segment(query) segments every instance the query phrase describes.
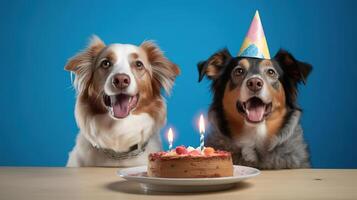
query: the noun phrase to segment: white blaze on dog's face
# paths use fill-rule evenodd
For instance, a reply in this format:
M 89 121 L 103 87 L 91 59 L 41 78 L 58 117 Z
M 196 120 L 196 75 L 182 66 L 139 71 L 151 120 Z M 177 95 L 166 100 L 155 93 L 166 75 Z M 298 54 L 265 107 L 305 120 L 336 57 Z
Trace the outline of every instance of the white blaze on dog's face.
M 237 106 L 239 111 L 245 115 L 245 119 L 249 124 L 253 123 L 254 124 L 264 122 L 265 118 L 271 113 L 273 104 L 283 103 L 281 102 L 273 101 L 276 96 L 281 94 L 278 94 L 284 91 L 280 86 L 279 77 L 279 73 L 270 60 L 266 60 L 249 58 L 244 58 L 237 61 L 237 66 L 233 68 L 231 75 L 232 84 L 236 85 L 240 95 L 239 94 Z
M 155 99 L 161 102 L 160 88 L 162 88 L 169 92 L 173 84 L 174 79 L 179 73 L 178 67 L 167 59 L 156 45 L 151 42 L 145 42 L 139 46 L 127 44 L 113 44 L 106 46 L 98 37 L 94 37 L 87 49 L 72 58 L 66 66 L 66 69 L 76 73 L 75 85 L 80 99 L 89 105 L 89 109 L 94 114 L 102 114 L 107 113 L 115 119 L 122 119 L 133 113 L 148 112 L 154 116 L 155 108 L 147 108 L 149 103 L 153 103 Z M 156 102 L 156 107 L 164 105 Z
M 143 58 L 139 58 L 135 59 L 134 56 L 138 56 L 139 52 L 138 47 L 133 45 L 125 44 L 114 44 L 107 47 L 99 57 L 98 65 L 102 65 L 102 67 L 109 64 L 108 70 L 108 74 L 105 85 L 104 90 L 107 95 L 114 95 L 118 93 L 118 91 L 128 94 L 132 96 L 136 95 L 138 91 L 137 84 L 132 70 L 135 61 L 143 62 Z M 129 80 L 133 80 L 133 82 L 130 82 L 127 87 L 123 88 L 124 89 L 118 88 L 112 83 L 115 79 L 115 75 L 123 74 L 128 76 Z M 108 62 L 110 63 L 105 63 Z
M 114 44 L 107 47 L 100 55 L 96 64 L 99 71 L 102 71 L 102 75 L 96 76 L 106 80 L 99 81 L 104 83 L 104 102 L 111 114 L 115 118 L 123 118 L 129 115 L 130 111 L 136 108 L 138 101 L 140 97 L 138 85 L 138 81 L 144 81 L 144 79 L 149 79 L 152 73 L 151 67 L 144 52 L 140 48 L 133 45 L 125 44 Z

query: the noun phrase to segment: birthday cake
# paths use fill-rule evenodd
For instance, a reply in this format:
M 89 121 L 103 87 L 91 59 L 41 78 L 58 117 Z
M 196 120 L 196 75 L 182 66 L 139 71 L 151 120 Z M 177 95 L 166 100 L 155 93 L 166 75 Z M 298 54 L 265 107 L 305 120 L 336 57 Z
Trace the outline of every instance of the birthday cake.
M 151 153 L 149 156 L 149 160 L 147 172 L 148 176 L 153 177 L 176 178 L 192 178 L 215 177 L 224 177 L 233 176 L 233 165 L 231 155 L 229 152 L 216 150 L 210 147 L 205 147 L 202 151 L 191 147 L 186 148 L 183 146 L 179 146 L 175 148 L 177 149 L 167 152 L 161 152 Z

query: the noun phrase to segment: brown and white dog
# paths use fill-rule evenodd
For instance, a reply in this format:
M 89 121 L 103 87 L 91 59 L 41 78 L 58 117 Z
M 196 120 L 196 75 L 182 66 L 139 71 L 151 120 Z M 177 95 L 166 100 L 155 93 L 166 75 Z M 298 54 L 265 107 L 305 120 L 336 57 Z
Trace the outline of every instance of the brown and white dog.
M 97 36 L 93 36 L 87 48 L 70 59 L 64 68 L 75 74 L 74 86 L 77 92 L 77 97 L 75 109 L 75 117 L 80 130 L 76 140 L 75 148 L 70 152 L 67 166 L 71 167 L 84 166 L 133 166 L 146 164 L 148 153 L 158 151 L 162 148 L 159 133 L 160 128 L 166 123 L 166 104 L 159 90 L 164 89 L 168 94 L 173 86 L 175 78 L 180 72 L 179 68 L 165 57 L 157 45 L 150 41 L 144 42 L 139 46 L 128 44 L 113 44 L 106 46 Z
M 296 60 L 288 51 L 280 50 L 273 59 L 263 59 L 244 57 L 232 57 L 228 50 L 224 49 L 212 55 L 209 59 L 198 64 L 199 75 L 199 82 L 206 75 L 212 82 L 213 101 L 210 108 L 209 115 L 213 127 L 211 133 L 206 136 L 206 144 L 216 148 L 232 152 L 234 164 L 246 165 L 266 169 L 297 168 L 310 167 L 307 146 L 303 138 L 303 133 L 300 123 L 301 110 L 297 104 L 298 83 L 305 82 L 312 69 L 312 65 Z

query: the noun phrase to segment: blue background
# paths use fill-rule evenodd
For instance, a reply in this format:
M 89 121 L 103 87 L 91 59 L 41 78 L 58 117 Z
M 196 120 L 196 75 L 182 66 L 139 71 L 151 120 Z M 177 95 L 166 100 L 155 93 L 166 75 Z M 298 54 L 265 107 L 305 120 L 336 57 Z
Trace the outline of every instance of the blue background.
M 206 112 L 211 100 L 208 81 L 199 84 L 196 63 L 207 58 L 218 49 L 228 47 L 232 54 L 237 54 L 255 11 L 259 9 L 272 56 L 282 47 L 289 50 L 299 59 L 309 62 L 315 67 L 306 86 L 302 86 L 299 101 L 304 110 L 302 122 L 305 132 L 305 137 L 310 146 L 313 166 L 319 168 L 357 168 L 356 143 L 357 139 L 356 116 L 357 107 L 356 82 L 357 67 L 355 63 L 357 30 L 356 1 L 220 1 L 194 1 L 190 0 L 178 1 L 54 1 L 17 1 L 3 0 L 0 4 L 0 64 L 1 68 L 0 89 L 0 165 L 64 166 L 78 131 L 73 114 L 75 95 L 71 87 L 70 74 L 62 70 L 67 60 L 86 45 L 88 37 L 93 34 L 97 34 L 107 43 L 127 43 L 140 44 L 143 40 L 152 39 L 156 40 L 167 56 L 181 67 L 182 74 L 177 80 L 171 97 L 167 98 L 168 106 L 168 124 L 177 130 L 175 144 L 198 145 L 199 137 L 195 123 L 200 112 Z M 164 127 L 162 134 L 168 129 Z

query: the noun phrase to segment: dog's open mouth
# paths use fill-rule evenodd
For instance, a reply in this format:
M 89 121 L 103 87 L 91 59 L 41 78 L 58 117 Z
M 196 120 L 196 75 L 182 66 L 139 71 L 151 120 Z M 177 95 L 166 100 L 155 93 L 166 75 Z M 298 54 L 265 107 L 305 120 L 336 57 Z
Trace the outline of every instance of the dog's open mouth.
M 130 111 L 134 109 L 136 107 L 139 97 L 139 95 L 129 96 L 131 95 L 120 93 L 122 94 L 112 95 L 111 96 L 105 95 L 103 96 L 105 105 L 106 105 L 111 115 L 115 118 L 119 118 L 119 119 L 127 117 L 130 113 Z
M 252 97 L 245 102 L 239 102 L 237 103 L 237 107 L 238 111 L 244 115 L 246 120 L 249 122 L 254 123 L 258 123 L 264 121 L 265 117 L 269 115 L 271 113 L 272 107 L 272 103 L 264 103 L 260 98 L 256 97 Z

